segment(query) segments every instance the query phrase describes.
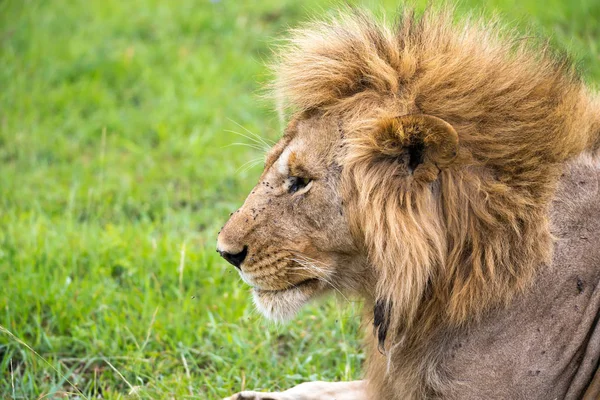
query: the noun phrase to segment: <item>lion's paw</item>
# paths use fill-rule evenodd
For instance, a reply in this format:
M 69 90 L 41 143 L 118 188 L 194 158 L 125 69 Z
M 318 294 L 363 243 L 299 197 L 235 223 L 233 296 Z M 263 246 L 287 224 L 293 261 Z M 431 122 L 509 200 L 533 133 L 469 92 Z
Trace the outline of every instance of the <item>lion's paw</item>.
M 252 391 L 244 391 L 222 400 L 290 400 L 282 394 L 276 393 L 263 393 Z

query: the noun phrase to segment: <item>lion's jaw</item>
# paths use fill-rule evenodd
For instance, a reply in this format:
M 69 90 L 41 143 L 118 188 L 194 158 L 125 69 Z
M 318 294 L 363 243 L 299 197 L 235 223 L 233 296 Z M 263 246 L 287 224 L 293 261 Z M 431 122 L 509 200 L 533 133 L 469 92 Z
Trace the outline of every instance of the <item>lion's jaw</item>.
M 258 183 L 252 191 L 241 208 L 232 215 L 219 234 L 217 248 L 222 255 L 238 268 L 240 275 L 252 288 L 254 302 L 258 310 L 268 318 L 280 321 L 289 320 L 309 301 L 333 289 L 338 292 L 356 288 L 358 279 L 351 278 L 361 270 L 359 252 L 354 243 L 344 211 L 344 205 L 339 191 L 340 169 L 337 163 L 340 135 L 336 124 L 326 118 L 300 118 L 291 122 L 284 136 L 268 154 L 264 170 Z
M 264 290 L 254 287 L 252 290 L 254 304 L 261 313 L 268 318 L 273 320 L 282 322 L 292 319 L 305 304 L 319 295 L 329 291 L 325 282 L 316 278 L 310 278 L 286 289 L 280 290 Z

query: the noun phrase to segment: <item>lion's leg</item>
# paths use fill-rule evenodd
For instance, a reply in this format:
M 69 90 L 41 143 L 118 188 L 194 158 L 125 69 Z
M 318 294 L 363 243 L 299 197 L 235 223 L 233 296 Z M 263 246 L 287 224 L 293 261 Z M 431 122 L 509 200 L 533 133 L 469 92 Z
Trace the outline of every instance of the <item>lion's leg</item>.
M 262 393 L 251 391 L 245 391 L 232 396 L 223 400 L 361 400 L 366 399 L 365 380 L 361 381 L 341 382 L 307 382 L 296 386 L 283 392 Z

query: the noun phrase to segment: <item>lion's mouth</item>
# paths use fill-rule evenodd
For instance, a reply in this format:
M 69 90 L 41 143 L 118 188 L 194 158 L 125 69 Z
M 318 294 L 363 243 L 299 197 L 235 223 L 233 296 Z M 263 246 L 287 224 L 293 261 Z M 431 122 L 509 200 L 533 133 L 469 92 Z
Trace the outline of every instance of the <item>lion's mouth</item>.
M 315 287 L 319 284 L 320 280 L 316 278 L 308 278 L 308 279 L 301 281 L 286 288 L 280 289 L 268 289 L 253 287 L 253 290 L 258 293 L 271 294 L 275 294 L 288 292 L 297 289 Z

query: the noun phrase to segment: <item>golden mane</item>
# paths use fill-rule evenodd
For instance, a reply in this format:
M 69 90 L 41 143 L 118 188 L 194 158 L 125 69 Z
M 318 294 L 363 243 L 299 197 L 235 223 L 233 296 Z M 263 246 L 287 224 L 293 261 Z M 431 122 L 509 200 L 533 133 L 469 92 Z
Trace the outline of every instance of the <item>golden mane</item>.
M 345 140 L 345 154 L 342 160 L 344 201 L 354 234 L 364 242 L 376 277 L 373 299 L 380 344 L 384 346 L 387 332 L 394 338 L 416 326 L 421 333 L 441 322 L 458 326 L 509 300 L 513 294 L 527 286 L 538 267 L 549 261 L 553 247 L 546 214 L 565 161 L 584 151 L 597 152 L 600 148 L 600 106 L 590 95 L 565 59 L 551 54 L 547 47 L 536 45 L 492 24 L 473 20 L 460 24 L 454 23 L 451 9 L 429 10 L 419 16 L 408 9 L 391 29 L 364 13 L 352 12 L 296 30 L 275 64 L 274 93 L 283 108 L 301 112 L 316 110 L 339 117 Z M 381 157 L 383 122 L 408 114 L 426 114 L 450 123 L 459 136 L 457 158 L 433 179 L 419 179 L 403 174 L 394 158 Z

